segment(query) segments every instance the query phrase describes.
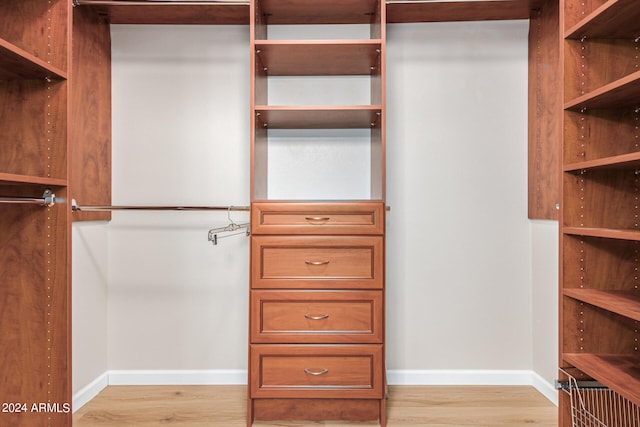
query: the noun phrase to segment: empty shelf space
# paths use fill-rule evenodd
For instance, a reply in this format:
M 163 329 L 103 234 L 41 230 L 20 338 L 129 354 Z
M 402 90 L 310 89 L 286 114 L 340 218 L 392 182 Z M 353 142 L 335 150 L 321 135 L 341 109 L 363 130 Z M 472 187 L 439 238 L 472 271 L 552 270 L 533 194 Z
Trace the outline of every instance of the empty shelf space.
M 565 38 L 580 38 L 584 36 L 591 37 L 616 38 L 635 38 L 640 36 L 640 11 L 637 6 L 637 0 L 611 0 L 592 12 L 591 14 L 568 30 L 565 35 Z
M 564 295 L 632 319 L 640 321 L 640 293 L 635 291 L 608 291 L 589 289 L 570 289 L 564 288 Z
M 30 79 L 47 78 L 66 79 L 66 73 L 55 67 L 2 39 L 0 39 L 0 80 Z
M 381 106 L 322 106 L 300 107 L 278 106 L 256 106 L 256 114 L 260 122 L 270 129 L 338 129 L 361 128 L 371 128 L 379 126 L 380 120 Z
M 578 97 L 566 103 L 564 108 L 574 110 L 597 108 L 620 108 L 626 106 L 637 106 L 640 102 L 640 70 L 609 84 L 603 86 L 584 95 Z
M 314 75 L 372 75 L 378 67 L 381 45 L 380 40 L 345 40 L 333 41 L 313 40 L 279 41 L 256 41 L 256 53 L 265 74 L 273 76 Z
M 600 354 L 578 353 L 563 353 L 563 359 L 583 372 L 636 404 L 640 404 L 640 365 L 636 355 Z

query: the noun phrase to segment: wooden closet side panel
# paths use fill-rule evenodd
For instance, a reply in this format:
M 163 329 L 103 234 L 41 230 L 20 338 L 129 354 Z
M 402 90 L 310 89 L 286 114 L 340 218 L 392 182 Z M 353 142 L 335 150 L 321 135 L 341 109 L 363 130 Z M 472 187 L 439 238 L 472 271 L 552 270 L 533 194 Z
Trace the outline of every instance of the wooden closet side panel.
M 79 205 L 111 205 L 111 47 L 109 23 L 91 8 L 77 6 L 73 11 L 71 95 L 70 110 L 70 197 L 76 200 Z M 108 212 L 75 212 L 72 220 L 109 220 L 112 215 Z
M 538 11 L 533 11 L 530 21 L 529 46 L 529 111 L 528 174 L 528 214 L 530 219 L 543 219 L 554 220 L 559 218 L 556 204 L 560 202 L 560 175 L 562 136 L 562 107 L 561 103 L 562 85 L 560 62 L 560 50 L 559 11 L 558 2 L 554 0 L 545 0 Z
M 0 415 L 0 425 L 18 427 L 66 426 L 71 424 L 71 370 L 70 359 L 71 345 L 68 264 L 68 212 L 64 204 L 57 204 L 51 207 L 35 205 L 8 205 L 0 208 L 0 349 L 0 393 L 3 405 Z M 2 196 L 27 197 L 43 192 L 40 186 L 16 186 L 2 188 Z M 52 188 L 57 197 L 66 198 L 66 188 Z

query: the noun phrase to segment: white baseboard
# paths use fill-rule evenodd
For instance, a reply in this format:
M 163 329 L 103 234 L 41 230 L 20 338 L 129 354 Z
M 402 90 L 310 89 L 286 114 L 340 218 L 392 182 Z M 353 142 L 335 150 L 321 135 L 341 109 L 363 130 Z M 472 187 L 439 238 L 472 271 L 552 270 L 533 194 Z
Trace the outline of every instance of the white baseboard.
M 532 372 L 525 370 L 387 370 L 387 380 L 390 385 L 530 385 Z
M 558 402 L 557 392 L 554 387 L 535 372 L 527 370 L 387 370 L 387 380 L 390 385 L 484 385 L 492 386 L 509 385 L 527 385 L 533 387 L 550 401 L 557 406 Z
M 247 385 L 247 370 L 113 370 L 104 373 L 73 396 L 74 412 L 94 397 L 108 385 Z M 558 401 L 557 392 L 553 386 L 533 371 L 523 370 L 387 370 L 387 381 L 391 385 L 528 385 L 535 388 L 550 401 L 557 405 Z
M 532 383 L 531 385 L 535 388 L 551 402 L 558 406 L 559 402 L 558 392 L 555 388 L 555 385 L 548 382 L 538 374 L 532 371 Z
M 113 370 L 109 372 L 109 385 L 247 385 L 247 370 Z
M 74 412 L 80 408 L 99 394 L 102 390 L 108 386 L 109 382 L 109 372 L 105 372 L 94 380 L 86 386 L 73 395 L 72 406 Z

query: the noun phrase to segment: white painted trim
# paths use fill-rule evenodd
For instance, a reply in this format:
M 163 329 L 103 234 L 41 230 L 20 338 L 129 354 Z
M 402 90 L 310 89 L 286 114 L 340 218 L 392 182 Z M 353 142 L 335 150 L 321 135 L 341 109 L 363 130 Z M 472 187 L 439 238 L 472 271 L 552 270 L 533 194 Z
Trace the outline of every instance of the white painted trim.
M 109 372 L 109 385 L 247 385 L 247 370 L 113 370 Z
M 109 372 L 105 372 L 99 376 L 86 386 L 73 395 L 72 402 L 73 413 L 95 397 L 104 389 L 109 385 Z
M 550 401 L 558 407 L 559 401 L 558 392 L 555 388 L 554 384 L 551 384 L 538 374 L 536 372 L 532 372 L 532 386 L 535 388 Z
M 507 385 L 527 385 L 533 387 L 555 405 L 558 406 L 558 398 L 556 389 L 538 374 L 528 370 L 387 370 L 387 380 L 390 385 L 484 385 L 492 386 Z
M 387 370 L 387 377 L 389 385 L 531 385 L 531 376 L 532 372 L 527 370 Z

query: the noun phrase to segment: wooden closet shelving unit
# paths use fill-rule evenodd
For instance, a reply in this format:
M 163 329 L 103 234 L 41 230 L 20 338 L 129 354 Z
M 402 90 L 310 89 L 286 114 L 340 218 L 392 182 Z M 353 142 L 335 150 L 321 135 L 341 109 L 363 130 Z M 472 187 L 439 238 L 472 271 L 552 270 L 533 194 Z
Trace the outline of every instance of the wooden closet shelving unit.
M 71 413 L 69 299 L 69 213 L 63 202 L 50 205 L 2 203 L 0 209 L 0 395 L 5 405 L 0 416 L 2 425 L 23 426 L 71 425 Z M 69 26 L 71 8 L 67 0 L 18 0 L 0 2 L 0 120 L 2 124 L 0 135 L 0 197 L 20 199 L 40 198 L 49 190 L 59 200 L 64 200 L 68 193 L 68 106 L 70 49 Z
M 560 367 L 580 379 L 595 379 L 635 405 L 640 405 L 640 354 L 639 350 L 640 292 L 640 110 L 640 3 L 633 0 L 599 0 L 587 1 L 565 0 L 561 2 L 565 80 L 564 95 L 563 192 L 561 229 L 560 354 Z M 567 395 L 561 393 L 560 426 L 571 426 L 570 402 Z
M 384 281 L 385 156 L 384 103 L 385 3 L 377 0 L 341 0 L 320 2 L 312 0 L 252 0 L 251 5 L 251 67 L 254 71 L 251 84 L 251 187 L 252 215 L 248 409 L 247 426 L 255 420 L 379 420 L 385 426 Z M 321 197 L 301 198 L 292 191 L 293 197 L 274 199 L 269 183 L 271 130 L 300 130 L 296 144 L 323 151 L 323 161 L 341 154 L 304 137 L 304 131 L 361 129 L 369 135 L 368 157 L 370 180 L 368 193 L 353 199 L 325 200 Z M 289 76 L 359 76 L 369 80 L 371 102 L 331 105 L 317 104 L 311 98 L 307 104 L 283 105 L 270 102 L 269 79 Z M 270 37 L 272 28 L 276 26 L 310 26 L 329 37 L 318 39 L 282 39 Z M 366 28 L 367 37 L 363 39 L 341 38 L 330 32 L 342 24 Z M 312 187 L 305 194 L 315 194 Z
M 0 279 L 0 392 L 4 405 L 0 418 L 1 425 L 38 427 L 71 425 L 71 217 L 70 198 L 84 195 L 93 203 L 108 203 L 110 196 L 110 98 L 108 25 L 91 10 L 76 11 L 68 0 L 7 0 L 0 3 L 0 199 Z M 73 219 L 106 219 L 104 214 L 87 214 Z

